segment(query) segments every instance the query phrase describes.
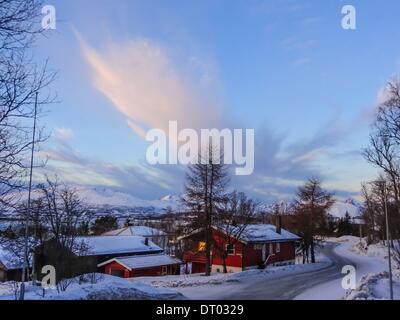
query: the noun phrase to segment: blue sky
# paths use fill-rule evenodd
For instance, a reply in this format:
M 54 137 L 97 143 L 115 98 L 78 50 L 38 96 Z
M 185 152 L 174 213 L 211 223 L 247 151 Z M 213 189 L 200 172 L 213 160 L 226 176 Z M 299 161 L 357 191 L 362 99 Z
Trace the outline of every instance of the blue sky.
M 233 177 L 231 186 L 244 191 L 261 200 L 286 199 L 292 197 L 296 187 L 309 177 L 320 177 L 326 186 L 342 197 L 357 196 L 361 182 L 375 177 L 377 171 L 363 160 L 359 152 L 368 144 L 368 133 L 379 93 L 385 82 L 400 71 L 400 57 L 398 17 L 400 3 L 395 0 L 350 1 L 357 11 L 357 30 L 341 29 L 341 9 L 348 1 L 247 0 L 243 1 L 204 0 L 200 1 L 71 0 L 49 2 L 57 9 L 57 29 L 38 41 L 36 55 L 41 62 L 48 57 L 50 65 L 59 74 L 52 87 L 61 102 L 48 107 L 49 113 L 43 120 L 53 137 L 42 147 L 40 155 L 49 159 L 45 172 L 55 172 L 66 181 L 79 184 L 109 186 L 149 199 L 182 192 L 184 168 L 176 166 L 151 167 L 145 161 L 146 143 L 138 133 L 136 125 L 147 128 L 162 126 L 167 119 L 179 119 L 185 126 L 206 127 L 254 128 L 256 133 L 255 172 L 251 177 Z

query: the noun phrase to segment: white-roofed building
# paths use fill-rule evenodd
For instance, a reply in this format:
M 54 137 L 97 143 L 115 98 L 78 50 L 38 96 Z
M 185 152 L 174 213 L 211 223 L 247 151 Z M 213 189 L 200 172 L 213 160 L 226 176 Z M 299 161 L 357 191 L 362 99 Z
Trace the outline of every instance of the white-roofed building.
M 115 230 L 110 231 L 103 234 L 103 236 L 141 236 L 147 238 L 156 244 L 164 250 L 166 251 L 168 242 L 168 234 L 161 230 L 154 228 L 146 226 L 128 226 L 123 228 Z
M 98 268 L 104 268 L 104 273 L 125 278 L 148 276 L 178 275 L 180 274 L 180 266 L 183 262 L 176 258 L 163 254 L 153 254 L 151 255 L 131 256 L 114 258 L 99 264 Z
M 22 277 L 23 261 L 22 257 L 18 257 L 14 254 L 9 251 L 0 244 L 0 282 L 11 281 L 11 280 L 20 281 L 21 277 Z M 31 268 L 31 256 L 29 256 L 29 270 Z M 26 274 L 30 274 L 28 269 Z
M 232 226 L 222 225 L 213 227 L 212 272 L 223 272 L 224 264 L 229 272 L 235 272 L 253 268 L 264 267 L 268 265 L 286 265 L 295 263 L 295 248 L 296 242 L 302 240 L 298 236 L 280 227 L 268 224 L 254 224 L 245 226 Z M 205 266 L 206 262 L 205 253 L 205 233 L 203 229 L 199 229 L 188 235 L 179 238 L 184 251 L 183 259 L 192 273 L 200 273 L 205 272 Z
M 117 236 L 89 236 L 85 237 L 79 237 L 75 238 L 75 243 L 85 243 L 87 247 L 87 252 L 83 255 L 88 256 L 107 256 L 111 255 L 115 256 L 120 255 L 145 254 L 162 252 L 162 248 L 161 248 L 147 238 L 140 236 L 127 236 L 123 237 Z
M 97 266 L 103 262 L 118 257 L 147 255 L 152 254 L 159 254 L 163 252 L 161 248 L 148 239 L 140 236 L 85 236 L 74 238 L 74 245 L 76 249 L 72 250 L 66 249 L 68 254 L 64 255 L 70 259 L 68 263 L 72 263 L 77 266 L 74 272 L 77 275 L 94 271 L 104 272 L 104 268 L 99 270 Z M 44 250 L 38 250 L 35 260 L 38 264 L 38 271 L 43 266 L 48 264 L 52 265 L 54 253 L 58 250 L 65 250 L 55 244 L 54 240 L 49 240 L 44 245 Z M 43 251 L 42 255 L 38 253 Z

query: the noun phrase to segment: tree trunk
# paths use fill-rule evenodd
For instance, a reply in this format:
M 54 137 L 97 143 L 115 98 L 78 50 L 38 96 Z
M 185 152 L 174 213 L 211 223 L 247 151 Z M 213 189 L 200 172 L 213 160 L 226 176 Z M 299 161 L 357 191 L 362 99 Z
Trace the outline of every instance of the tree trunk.
M 224 252 L 223 257 L 223 272 L 224 274 L 228 273 L 226 262 L 226 255 Z
M 211 263 L 212 265 L 211 256 L 211 234 L 212 230 L 208 225 L 206 228 L 206 248 L 205 253 L 206 257 L 205 274 L 206 276 L 210 276 L 211 274 Z
M 315 263 L 316 262 L 315 257 L 314 243 L 314 239 L 312 239 L 311 242 L 311 248 L 310 246 L 311 252 L 311 263 Z

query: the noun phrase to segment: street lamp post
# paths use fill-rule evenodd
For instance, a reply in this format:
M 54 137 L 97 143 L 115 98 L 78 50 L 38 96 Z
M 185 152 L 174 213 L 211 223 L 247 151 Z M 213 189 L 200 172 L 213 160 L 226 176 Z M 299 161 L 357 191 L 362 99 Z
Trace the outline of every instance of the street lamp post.
M 24 259 L 23 263 L 21 284 L 20 291 L 19 300 L 24 300 L 25 296 L 25 282 L 28 278 L 27 274 L 29 273 L 29 250 L 28 246 L 29 246 L 28 242 L 29 232 L 29 222 L 31 211 L 31 202 L 32 180 L 33 166 L 35 145 L 36 135 L 37 108 L 38 100 L 38 91 L 35 95 L 34 118 L 33 131 L 31 148 L 30 171 L 29 179 L 28 200 L 28 205 L 27 212 L 25 218 L 25 223 L 24 246 Z
M 383 181 L 384 199 L 384 205 L 386 224 L 386 236 L 388 252 L 389 275 L 390 289 L 390 299 L 392 300 L 394 299 L 393 294 L 393 285 L 392 276 L 391 257 L 390 239 L 389 222 L 388 218 L 387 201 L 387 194 L 386 183 L 387 182 Z

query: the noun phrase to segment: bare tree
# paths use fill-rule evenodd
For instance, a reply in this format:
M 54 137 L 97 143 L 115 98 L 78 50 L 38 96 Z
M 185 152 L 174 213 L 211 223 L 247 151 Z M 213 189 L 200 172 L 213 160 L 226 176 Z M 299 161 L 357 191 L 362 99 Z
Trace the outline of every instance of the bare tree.
M 395 78 L 388 82 L 385 88 L 383 101 L 379 107 L 370 137 L 370 146 L 364 150 L 364 156 L 367 161 L 381 169 L 383 172 L 383 178 L 386 182 L 388 201 L 388 213 L 390 221 L 389 228 L 389 239 L 400 237 L 400 78 Z M 370 190 L 368 195 L 367 188 L 363 188 L 363 195 L 366 200 L 374 200 L 373 196 L 379 196 L 379 190 Z M 381 215 L 374 213 L 372 209 L 371 201 L 365 201 L 365 212 L 370 214 L 364 218 L 372 218 L 371 214 L 378 218 Z M 381 234 L 379 238 L 386 239 L 385 234 Z M 400 241 L 396 246 L 400 247 Z
M 214 150 L 210 144 L 208 151 L 199 155 L 200 162 L 189 166 L 189 170 L 186 176 L 185 194 L 182 198 L 182 203 L 190 212 L 193 216 L 192 223 L 192 229 L 196 229 L 200 228 L 204 229 L 205 236 L 206 274 L 208 277 L 211 273 L 212 225 L 216 220 L 218 213 L 224 203 L 226 195 L 226 190 L 229 180 L 227 170 L 227 166 L 222 163 L 223 158 L 219 150 Z
M 0 5 L 0 210 L 5 210 L 13 199 L 12 195 L 24 185 L 23 180 L 27 172 L 27 155 L 32 145 L 32 125 L 30 120 L 34 117 L 34 108 L 36 93 L 41 91 L 41 97 L 38 102 L 40 115 L 41 106 L 53 100 L 48 92 L 42 92 L 54 80 L 54 73 L 48 71 L 47 62 L 40 69 L 30 56 L 29 51 L 34 42 L 36 36 L 44 31 L 40 26 L 40 19 L 42 0 L 1 0 Z M 40 127 L 35 143 L 42 142 L 46 137 Z
M 214 240 L 213 247 L 217 255 L 222 259 L 223 265 L 223 272 L 227 274 L 227 269 L 226 260 L 229 254 L 229 252 L 240 240 L 242 236 L 246 231 L 247 227 L 251 223 L 257 208 L 257 203 L 250 199 L 243 193 L 239 193 L 236 191 L 228 195 L 223 208 L 219 214 L 217 223 L 215 224 L 219 231 L 225 235 L 222 239 Z
M 363 154 L 366 160 L 371 163 L 382 169 L 385 174 L 389 177 L 391 187 L 393 188 L 395 201 L 399 204 L 399 180 L 400 176 L 399 157 L 398 159 L 399 152 L 397 142 L 392 137 L 392 133 L 386 128 L 381 126 L 379 122 L 374 125 L 374 130 L 370 137 L 370 146 L 364 150 Z
M 23 51 L 34 42 L 35 35 L 41 33 L 42 29 L 40 25 L 40 18 L 42 3 L 42 1 L 34 0 L 2 0 L 0 3 L 0 52 L 4 55 L 8 54 L 9 55 L 13 53 Z
M 89 249 L 82 243 L 76 239 L 80 233 L 80 226 L 83 221 L 89 222 L 92 218 L 93 214 L 82 201 L 77 194 L 77 190 L 62 184 L 57 179 L 51 180 L 48 177 L 46 183 L 40 186 L 39 191 L 43 204 L 42 216 L 48 229 L 47 236 L 48 241 L 45 242 L 41 252 L 45 256 L 40 259 L 51 263 L 56 269 L 57 277 L 60 289 L 65 290 L 69 284 L 68 279 L 75 275 L 79 269 L 76 258 Z
M 379 176 L 379 181 L 375 182 L 367 183 L 362 184 L 362 194 L 364 201 L 362 211 L 362 215 L 365 225 L 366 229 L 367 241 L 368 244 L 374 243 L 379 240 L 383 240 L 386 239 L 386 235 L 385 210 L 384 206 L 385 200 L 385 191 L 383 188 L 383 184 L 378 182 L 384 180 L 383 176 Z M 388 198 L 388 200 L 393 197 L 387 194 L 394 193 L 387 190 L 386 195 Z M 388 206 L 388 210 L 393 208 L 393 206 Z

